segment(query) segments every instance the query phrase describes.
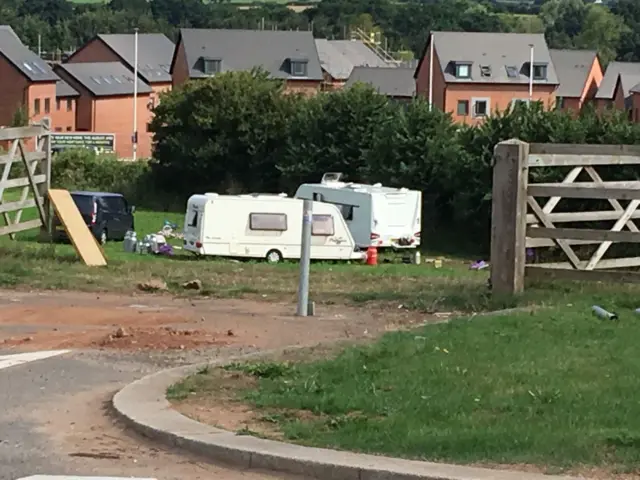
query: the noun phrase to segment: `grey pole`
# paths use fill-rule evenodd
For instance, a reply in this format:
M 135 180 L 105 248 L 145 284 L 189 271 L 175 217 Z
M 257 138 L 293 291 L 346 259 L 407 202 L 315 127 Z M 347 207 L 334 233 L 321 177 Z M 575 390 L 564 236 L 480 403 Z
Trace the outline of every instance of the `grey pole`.
M 303 202 L 303 216 L 301 242 L 300 271 L 298 294 L 297 316 L 308 316 L 309 290 L 310 249 L 311 245 L 312 217 L 313 201 L 305 199 Z

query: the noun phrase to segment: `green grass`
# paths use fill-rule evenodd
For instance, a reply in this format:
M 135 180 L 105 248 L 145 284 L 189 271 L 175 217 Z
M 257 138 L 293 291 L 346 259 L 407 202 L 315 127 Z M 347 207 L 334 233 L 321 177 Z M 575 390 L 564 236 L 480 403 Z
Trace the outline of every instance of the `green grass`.
M 637 393 L 640 389 L 640 322 L 631 309 L 638 307 L 637 295 L 611 288 L 602 292 L 575 293 L 573 302 L 534 312 L 457 320 L 412 331 L 387 334 L 375 344 L 348 348 L 332 359 L 305 363 L 248 364 L 229 367 L 257 379 L 254 387 L 237 391 L 236 396 L 278 428 L 288 440 L 302 444 L 420 459 L 464 463 L 536 464 L 547 470 L 596 465 L 614 471 L 634 471 L 640 468 L 640 404 Z M 204 371 L 175 386 L 173 400 L 189 397 L 191 402 L 216 394 L 216 371 Z M 605 322 L 590 315 L 591 303 L 604 302 L 621 315 L 618 322 Z

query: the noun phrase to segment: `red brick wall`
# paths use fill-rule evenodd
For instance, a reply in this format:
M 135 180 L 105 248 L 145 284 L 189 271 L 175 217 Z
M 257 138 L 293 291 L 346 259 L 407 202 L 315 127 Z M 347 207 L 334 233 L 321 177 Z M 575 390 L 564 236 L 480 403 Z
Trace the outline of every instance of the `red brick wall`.
M 177 52 L 175 58 L 175 62 L 173 66 L 172 77 L 172 81 L 173 87 L 178 86 L 190 79 L 189 72 L 189 68 L 187 62 L 186 55 L 183 43 L 181 39 L 177 47 Z
M 17 109 L 26 102 L 28 82 L 26 78 L 9 62 L 0 54 L 0 126 L 9 126 L 14 115 Z
M 311 96 L 315 95 L 319 92 L 321 87 L 322 81 L 298 80 L 287 80 L 285 86 L 285 93 L 300 93 L 307 96 Z
M 82 63 L 105 62 L 121 62 L 121 58 L 116 54 L 99 39 L 95 38 L 90 41 L 73 55 L 68 61 L 68 63 Z
M 27 90 L 27 100 L 30 122 L 40 122 L 43 118 L 48 117 L 52 120 L 52 127 L 55 128 L 56 124 L 53 124 L 53 120 L 56 104 L 56 82 L 48 82 L 46 83 L 34 83 L 30 84 Z M 36 113 L 35 106 L 37 100 L 39 100 L 39 113 Z
M 116 152 L 119 158 L 132 158 L 133 150 L 131 139 L 133 132 L 133 96 L 120 96 L 118 97 L 95 98 L 95 103 L 93 131 L 99 133 L 112 133 L 116 135 Z M 138 158 L 149 158 L 151 154 L 152 136 L 147 130 L 147 126 L 153 116 L 147 106 L 150 99 L 150 94 L 140 94 L 137 99 L 138 147 L 137 154 Z
M 69 131 L 76 131 L 76 115 L 77 101 L 76 97 L 58 97 L 52 114 L 52 126 L 54 131 L 62 132 Z

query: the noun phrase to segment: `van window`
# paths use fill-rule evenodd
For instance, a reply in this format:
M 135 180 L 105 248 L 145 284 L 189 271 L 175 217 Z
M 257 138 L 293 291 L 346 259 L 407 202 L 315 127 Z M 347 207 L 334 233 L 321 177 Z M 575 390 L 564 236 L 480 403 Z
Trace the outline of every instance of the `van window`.
M 122 212 L 126 211 L 126 205 L 122 197 L 103 197 L 104 204 L 110 212 Z
M 287 231 L 287 217 L 285 214 L 269 213 L 250 213 L 250 229 L 253 230 L 278 231 Z
M 72 195 L 72 198 L 78 209 L 82 214 L 89 214 L 93 213 L 94 209 L 94 202 L 92 196 L 82 195 Z
M 312 235 L 319 236 L 331 236 L 335 234 L 334 223 L 334 218 L 330 215 L 313 215 L 312 226 Z

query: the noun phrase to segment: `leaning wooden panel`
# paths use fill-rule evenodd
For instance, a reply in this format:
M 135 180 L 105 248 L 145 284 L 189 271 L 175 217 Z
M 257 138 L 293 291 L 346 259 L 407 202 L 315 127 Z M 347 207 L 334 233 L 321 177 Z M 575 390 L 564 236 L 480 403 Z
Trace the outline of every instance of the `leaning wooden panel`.
M 597 156 L 631 156 L 640 157 L 640 145 L 609 145 L 587 144 L 564 144 L 542 143 L 529 143 L 529 154 L 566 155 Z
M 636 272 L 627 272 L 600 270 L 578 270 L 556 269 L 552 269 L 530 266 L 525 267 L 525 275 L 527 279 L 546 280 L 555 280 L 594 281 L 605 282 L 636 283 L 640 283 L 640 273 Z
M 67 190 L 50 189 L 48 193 L 51 202 L 58 217 L 62 223 L 78 254 L 86 265 L 91 266 L 105 266 L 107 263 L 103 252 L 97 241 L 90 231 L 81 215 L 70 194 Z

